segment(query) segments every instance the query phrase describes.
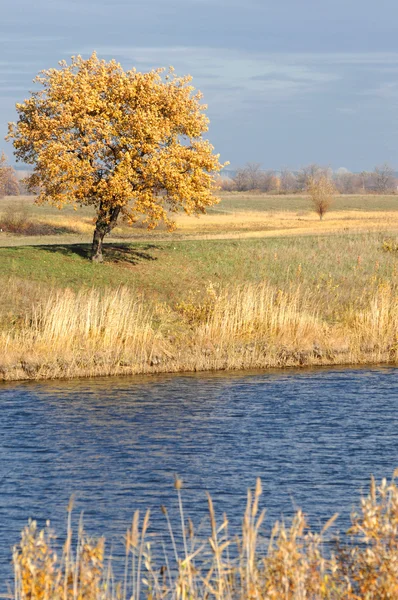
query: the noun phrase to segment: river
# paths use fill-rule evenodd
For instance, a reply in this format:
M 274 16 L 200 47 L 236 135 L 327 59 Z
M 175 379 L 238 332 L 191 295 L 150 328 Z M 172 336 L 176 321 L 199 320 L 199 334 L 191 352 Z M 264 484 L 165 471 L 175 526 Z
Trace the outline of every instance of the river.
M 0 384 L 0 582 L 9 578 L 11 550 L 28 518 L 35 518 L 42 526 L 48 518 L 57 531 L 64 532 L 68 499 L 76 493 L 75 518 L 83 511 L 86 527 L 90 533 L 103 534 L 117 545 L 130 522 L 134 509 L 151 508 L 153 531 L 165 530 L 160 505 L 165 504 L 176 518 L 176 500 L 173 479 L 177 473 L 184 481 L 183 494 L 186 512 L 197 524 L 206 514 L 206 489 L 213 496 L 218 514 L 227 511 L 233 525 L 237 526 L 245 504 L 246 487 L 254 485 L 256 476 L 261 477 L 263 485 L 263 504 L 267 509 L 267 525 L 283 514 L 288 517 L 299 506 L 308 514 L 310 523 L 317 528 L 336 512 L 340 513 L 339 528 L 346 528 L 353 505 L 357 504 L 361 490 L 366 491 L 371 472 L 378 478 L 391 475 L 398 462 L 398 371 L 394 368 L 290 370 L 255 373 L 176 375 L 67 381 Z

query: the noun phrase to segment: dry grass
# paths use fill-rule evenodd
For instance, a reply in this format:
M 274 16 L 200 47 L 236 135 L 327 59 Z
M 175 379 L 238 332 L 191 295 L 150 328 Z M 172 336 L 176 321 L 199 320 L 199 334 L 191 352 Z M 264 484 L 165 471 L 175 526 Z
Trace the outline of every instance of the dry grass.
M 329 212 L 321 222 L 315 213 L 303 211 L 296 214 L 290 211 L 274 210 L 270 212 L 263 211 L 259 212 L 250 211 L 221 214 L 208 214 L 195 219 L 182 215 L 177 218 L 177 234 L 181 237 L 215 239 L 234 239 L 272 237 L 298 235 L 317 235 L 343 232 L 350 233 L 385 231 L 397 232 L 398 228 L 398 211 L 356 211 L 350 210 Z
M 222 289 L 210 285 L 205 295 L 191 297 L 172 308 L 162 303 L 149 306 L 140 295 L 129 289 L 105 290 L 55 291 L 46 299 L 41 300 L 17 323 L 3 329 L 0 333 L 0 375 L 4 380 L 50 378 L 115 374 L 257 368 L 292 366 L 396 362 L 398 354 L 398 291 L 389 283 L 379 284 L 360 310 L 354 305 L 344 309 L 335 322 L 328 322 L 322 316 L 318 298 L 297 286 L 286 292 L 262 283 Z
M 398 231 L 398 211 L 338 211 L 330 212 L 321 223 L 316 214 L 304 211 L 296 214 L 290 211 L 274 210 L 270 212 L 263 211 L 259 212 L 249 211 L 231 213 L 202 215 L 198 218 L 181 215 L 176 217 L 177 229 L 174 234 L 166 234 L 162 228 L 150 232 L 142 228 L 131 229 L 122 224 L 114 229 L 109 239 L 221 239 L 238 239 L 243 238 L 293 235 L 308 235 L 345 232 Z M 42 243 L 42 235 L 50 235 L 56 233 L 66 239 L 70 236 L 78 236 L 80 240 L 90 240 L 93 232 L 93 219 L 88 217 L 66 216 L 61 214 L 57 217 L 49 216 L 34 220 L 30 228 L 44 231 L 40 238 Z M 12 245 L 15 241 L 15 236 L 2 237 L 1 245 Z M 16 238 L 19 244 L 29 235 L 29 231 Z M 31 233 L 28 242 L 34 241 L 35 235 Z
M 2 370 L 7 374 L 9 369 L 22 377 L 26 375 L 32 377 L 67 376 L 79 374 L 108 374 L 128 364 L 136 373 L 147 364 L 156 345 L 156 335 L 151 323 L 151 317 L 142 300 L 126 289 L 120 289 L 103 294 L 93 290 L 75 293 L 69 290 L 54 292 L 45 300 L 33 307 L 19 327 L 14 327 L 9 331 L 3 330 L 0 334 L 0 347 Z
M 330 212 L 321 222 L 315 214 L 300 213 L 294 216 L 288 211 L 277 212 L 268 213 L 239 213 L 232 215 L 204 215 L 199 218 L 190 217 L 182 215 L 177 218 L 177 230 L 173 233 L 166 233 L 161 227 L 150 232 L 143 228 L 133 229 L 123 226 L 115 228 L 107 241 L 142 241 L 153 242 L 189 240 L 234 240 L 315 236 L 334 234 L 361 234 L 383 232 L 390 235 L 398 233 L 398 213 L 392 211 L 368 212 L 342 211 Z M 92 219 L 82 219 L 76 220 L 65 217 L 57 219 L 50 218 L 37 220 L 31 224 L 32 228 L 25 233 L 10 234 L 4 231 L 0 233 L 0 247 L 12 247 L 25 245 L 60 244 L 91 243 L 93 230 Z M 39 232 L 34 234 L 29 231 Z
M 175 485 L 179 501 L 181 526 L 173 529 L 166 507 L 162 508 L 170 535 L 166 544 L 151 533 L 149 510 L 142 518 L 137 511 L 125 538 L 125 562 L 124 575 L 118 584 L 112 572 L 112 562 L 107 561 L 104 539 L 92 540 L 85 535 L 81 520 L 76 540 L 73 540 L 71 505 L 68 510 L 68 527 L 62 555 L 58 557 L 55 549 L 54 536 L 49 527 L 39 532 L 35 522 L 31 522 L 23 531 L 21 541 L 14 551 L 15 591 L 12 597 L 16 600 L 208 600 L 355 600 L 364 599 L 390 600 L 398 597 L 398 489 L 394 480 L 377 485 L 372 478 L 368 497 L 362 497 L 359 510 L 352 515 L 352 527 L 340 540 L 336 533 L 332 535 L 337 515 L 333 516 L 319 532 L 312 532 L 303 513 L 299 510 L 290 523 L 276 522 L 270 530 L 265 526 L 265 511 L 260 508 L 261 483 L 258 479 L 254 492 L 248 490 L 247 503 L 240 532 L 235 536 L 230 532 L 227 515 L 218 522 L 212 499 L 208 495 L 208 519 L 203 534 L 195 531 L 192 521 L 185 518 L 181 494 L 182 481 L 177 480 Z
M 269 196 L 265 194 L 224 193 L 220 204 L 209 210 L 208 214 L 196 218 L 182 214 L 176 216 L 177 230 L 172 234 L 166 234 L 164 228 L 160 227 L 150 232 L 138 224 L 132 229 L 121 222 L 113 232 L 110 239 L 217 239 L 319 234 L 342 232 L 398 231 L 398 200 L 396 195 L 384 196 L 336 196 L 330 211 L 321 223 L 313 211 L 310 198 L 305 196 Z M 20 232 L 16 230 L 8 232 L 6 226 L 0 236 L 0 245 L 5 246 L 26 243 L 43 243 L 43 237 L 52 243 L 56 243 L 57 237 L 61 241 L 91 241 L 95 215 L 92 209 L 85 208 L 74 211 L 70 206 L 60 211 L 50 206 L 35 206 L 33 197 L 0 198 L 0 230 L 2 217 L 10 212 L 24 212 L 29 214 L 29 227 Z

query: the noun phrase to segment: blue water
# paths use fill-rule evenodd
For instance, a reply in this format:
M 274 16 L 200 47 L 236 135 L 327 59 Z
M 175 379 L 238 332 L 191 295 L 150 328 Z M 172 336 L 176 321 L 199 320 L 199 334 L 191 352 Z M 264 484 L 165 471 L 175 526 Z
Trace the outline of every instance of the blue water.
M 176 502 L 173 480 L 176 473 L 183 478 L 185 510 L 198 524 L 206 512 L 206 489 L 213 495 L 218 513 L 227 512 L 233 525 L 237 525 L 244 507 L 246 488 L 253 485 L 257 476 L 262 478 L 268 525 L 282 514 L 289 516 L 297 506 L 303 508 L 315 529 L 336 511 L 341 514 L 338 523 L 342 530 L 347 526 L 351 509 L 367 486 L 371 472 L 377 477 L 390 476 L 398 463 L 398 370 L 393 368 L 287 371 L 248 374 L 194 375 L 104 379 L 0 385 L 0 582 L 9 578 L 11 549 L 30 516 L 43 525 L 48 518 L 59 532 L 64 530 L 67 504 L 72 493 L 76 492 L 76 520 L 83 509 L 86 526 L 90 533 L 104 534 L 110 540 L 120 540 L 130 522 L 134 509 L 152 508 L 152 530 L 164 531 L 164 521 L 159 505 L 165 504 L 175 516 Z

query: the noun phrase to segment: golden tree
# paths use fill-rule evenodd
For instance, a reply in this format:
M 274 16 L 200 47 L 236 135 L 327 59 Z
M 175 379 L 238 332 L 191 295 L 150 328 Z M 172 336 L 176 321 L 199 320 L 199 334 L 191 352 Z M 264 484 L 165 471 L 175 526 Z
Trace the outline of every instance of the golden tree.
M 119 62 L 99 60 L 94 52 L 86 61 L 80 56 L 72 57 L 70 65 L 63 61 L 59 63 L 59 68 L 44 71 L 34 80 L 43 87 L 22 103 L 15 105 L 20 119 L 15 123 L 10 123 L 8 138 L 13 140 L 17 160 L 34 165 L 33 173 L 27 178 L 28 190 L 38 190 L 37 203 L 49 202 L 61 208 L 65 204 L 94 206 L 97 216 L 92 249 L 93 260 L 101 262 L 103 239 L 115 226 L 120 216 L 132 225 L 142 214 L 149 229 L 163 220 L 171 230 L 174 225 L 171 215 L 181 209 L 190 214 L 205 213 L 205 208 L 219 201 L 213 196 L 214 176 L 222 167 L 210 143 L 202 137 L 208 128 L 208 119 L 204 113 L 206 106 L 201 103 L 201 94 L 192 88 L 190 76 L 177 77 L 172 68 L 165 74 L 162 68 L 143 73 L 134 70 L 124 71 Z
M 318 178 L 314 177 L 309 177 L 307 184 L 307 190 L 311 198 L 312 203 L 316 212 L 322 221 L 324 215 L 330 207 L 333 201 L 333 198 L 336 191 L 332 181 L 325 175 L 320 175 Z

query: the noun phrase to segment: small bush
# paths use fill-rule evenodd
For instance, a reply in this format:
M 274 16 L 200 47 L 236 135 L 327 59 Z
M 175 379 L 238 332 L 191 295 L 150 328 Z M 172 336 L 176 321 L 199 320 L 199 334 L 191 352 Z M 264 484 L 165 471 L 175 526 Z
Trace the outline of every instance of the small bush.
M 6 156 L 3 151 L 0 155 L 0 197 L 7 196 L 18 196 L 20 192 L 19 184 L 17 178 L 15 171 L 10 165 L 8 165 Z
M 0 217 L 0 231 L 12 234 L 29 236 L 52 235 L 59 233 L 66 233 L 70 231 L 66 228 L 60 228 L 53 225 L 32 220 L 30 208 L 26 203 L 20 201 L 9 205 L 8 206 Z
M 17 203 L 8 205 L 0 219 L 0 228 L 4 231 L 11 233 L 15 233 L 24 234 L 29 227 L 30 223 L 29 218 L 29 209 L 27 205 L 21 201 Z
M 310 177 L 308 181 L 307 188 L 309 194 L 313 205 L 316 212 L 322 221 L 324 215 L 329 209 L 332 203 L 335 190 L 333 183 L 326 175 L 322 175 L 318 178 Z
M 191 325 L 199 324 L 205 322 L 212 316 L 219 296 L 219 292 L 215 287 L 213 283 L 209 282 L 204 295 L 198 291 L 190 291 L 186 301 L 182 301 L 176 305 L 176 311 Z

